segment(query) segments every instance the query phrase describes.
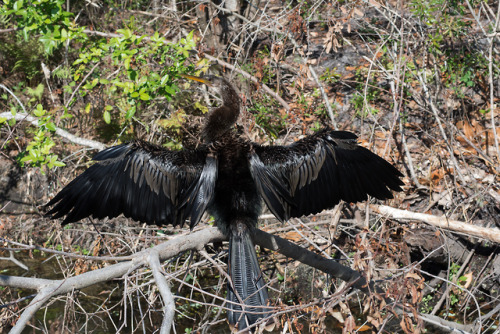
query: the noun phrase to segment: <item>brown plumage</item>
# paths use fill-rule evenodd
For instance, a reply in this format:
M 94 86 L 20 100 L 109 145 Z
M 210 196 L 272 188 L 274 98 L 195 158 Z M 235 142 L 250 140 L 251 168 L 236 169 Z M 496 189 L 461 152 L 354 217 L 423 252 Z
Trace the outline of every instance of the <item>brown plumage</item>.
M 70 183 L 47 204 L 53 208 L 47 213 L 53 218 L 65 217 L 63 224 L 77 221 L 90 215 L 96 218 L 113 217 L 123 214 L 138 221 L 160 225 L 168 224 L 181 225 L 188 220 L 192 229 L 206 210 L 214 216 L 219 227 L 229 235 L 229 271 L 232 282 L 228 282 L 228 321 L 241 330 L 270 315 L 267 289 L 260 270 L 251 236 L 264 202 L 274 215 L 281 221 L 331 208 L 341 200 L 352 202 L 366 200 L 368 195 L 384 200 L 392 197 L 391 190 L 401 191 L 401 173 L 389 163 L 356 143 L 356 136 L 349 132 L 325 129 L 287 146 L 261 146 L 239 136 L 232 130 L 240 112 L 240 100 L 234 88 L 223 78 L 211 76 L 204 78 L 184 76 L 208 84 L 219 93 L 223 104 L 209 113 L 202 134 L 204 143 L 199 149 L 174 152 L 142 141 L 136 141 L 106 149 L 95 156 L 96 163 Z

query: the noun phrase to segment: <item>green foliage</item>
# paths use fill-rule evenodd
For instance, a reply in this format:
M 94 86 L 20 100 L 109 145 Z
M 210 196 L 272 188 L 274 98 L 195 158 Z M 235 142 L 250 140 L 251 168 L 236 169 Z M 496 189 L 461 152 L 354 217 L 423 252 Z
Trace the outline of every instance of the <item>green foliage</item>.
M 337 72 L 336 73 L 336 68 L 330 69 L 331 68 L 326 68 L 326 69 L 323 73 L 319 78 L 322 82 L 323 81 L 328 84 L 332 84 L 337 82 L 341 78 L 341 74 Z
M 375 101 L 379 94 L 379 90 L 372 88 L 368 88 L 366 96 L 366 106 L 365 103 L 365 97 L 362 93 L 358 92 L 353 95 L 351 99 L 351 103 L 356 111 L 357 111 L 360 116 L 365 116 L 369 113 L 373 114 L 373 115 L 377 114 L 379 110 L 371 106 L 370 103 Z
M 248 108 L 248 111 L 255 114 L 255 122 L 265 134 L 274 139 L 276 139 L 281 131 L 286 128 L 286 124 L 287 114 L 280 114 L 278 110 L 267 96 L 264 96 L 261 100 L 254 102 L 254 104 Z
M 137 112 L 153 103 L 158 98 L 165 98 L 170 102 L 179 89 L 175 82 L 180 74 L 194 71 L 192 66 L 185 66 L 184 64 L 189 55 L 189 51 L 195 47 L 195 41 L 192 32 L 177 43 L 169 43 L 156 32 L 152 37 L 135 35 L 129 28 L 117 30 L 123 37 L 114 37 L 109 40 L 103 39 L 97 43 L 92 43 L 80 53 L 73 65 L 77 66 L 73 76 L 74 80 L 73 87 L 87 75 L 96 62 L 102 61 L 111 62 L 113 67 L 106 70 L 112 73 L 112 77 L 103 72 L 94 74 L 92 79 L 88 78 L 86 83 L 82 87 L 80 95 L 84 96 L 96 90 L 104 90 L 110 98 L 116 101 L 115 106 L 108 105 L 103 112 L 103 117 L 106 123 L 112 122 L 112 110 L 118 110 L 120 115 L 118 121 L 126 122 L 134 118 Z M 160 72 L 156 69 L 160 67 Z
M 28 81 L 29 81 L 41 73 L 41 59 L 40 55 L 43 54 L 43 46 L 35 40 L 30 40 L 26 42 L 21 38 L 16 38 L 14 41 L 5 43 L 0 43 L 0 54 L 1 54 L 15 65 L 9 70 L 12 72 L 22 72 Z
M 52 116 L 46 114 L 47 113 L 39 103 L 33 112 L 34 116 L 38 118 L 38 127 L 34 136 L 34 137 L 28 145 L 25 151 L 18 156 L 18 160 L 23 167 L 26 163 L 32 166 L 43 167 L 45 166 L 51 169 L 55 167 L 65 166 L 65 164 L 58 160 L 58 156 L 49 152 L 55 144 L 51 137 L 51 133 L 56 131 L 56 128 L 53 122 L 51 122 Z M 44 173 L 44 169 L 42 168 L 42 173 Z
M 32 101 L 39 100 L 40 100 L 43 94 L 44 90 L 44 86 L 41 82 L 37 87 L 33 89 L 29 87 L 26 88 L 26 93 L 33 98 Z
M 20 0 L 15 1 L 9 0 L 4 0 L 3 4 L 0 8 L 0 17 L 8 18 L 14 22 L 21 33 L 25 41 L 28 41 L 30 35 L 37 36 L 43 46 L 45 54 L 52 54 L 53 50 L 59 47 L 63 42 L 77 38 L 80 39 L 85 39 L 87 35 L 83 34 L 83 29 L 76 26 L 72 19 L 73 14 L 64 10 L 62 6 L 65 4 L 66 0 L 34 0 L 30 1 Z
M 72 74 L 71 69 L 70 67 L 62 66 L 63 67 L 59 67 L 52 72 L 53 76 L 60 79 L 68 79 L 70 78 Z
M 476 86 L 481 76 L 487 69 L 488 63 L 484 56 L 479 52 L 471 52 L 467 50 L 454 50 L 446 52 L 447 61 L 442 64 L 441 69 L 444 79 L 444 84 L 448 87 L 452 88 L 459 98 L 464 98 L 463 88 L 468 88 Z
M 103 123 L 110 125 L 105 129 L 106 135 L 109 139 L 123 130 L 123 125 L 129 125 L 142 111 L 156 103 L 164 103 L 165 99 L 170 102 L 179 89 L 175 83 L 180 73 L 193 72 L 193 66 L 184 66 L 190 52 L 195 46 L 195 40 L 192 32 L 176 43 L 169 43 L 157 32 L 152 36 L 145 35 L 137 36 L 135 18 L 131 17 L 117 33 L 122 36 L 108 39 L 99 37 L 88 36 L 84 33 L 85 27 L 77 25 L 74 21 L 74 14 L 65 10 L 66 0 L 47 0 L 19 1 L 6 0 L 0 6 L 0 22 L 5 22 L 19 30 L 10 43 L 0 44 L 0 51 L 7 56 L 10 62 L 15 64 L 11 71 L 23 71 L 29 81 L 41 74 L 41 62 L 64 44 L 77 42 L 77 52 L 72 54 L 69 58 L 77 59 L 69 66 L 59 67 L 53 72 L 53 76 L 60 79 L 74 79 L 64 87 L 65 92 L 75 98 L 67 104 L 74 107 L 78 96 L 97 95 L 104 93 L 106 103 L 101 110 Z M 37 131 L 32 132 L 33 139 L 19 158 L 20 163 L 35 166 L 46 166 L 50 168 L 61 165 L 56 156 L 49 153 L 54 144 L 51 137 L 54 128 L 50 118 L 58 115 L 47 116 L 41 104 L 35 111 L 40 120 Z M 44 85 L 38 82 L 30 85 L 22 81 L 17 87 L 12 87 L 15 93 L 23 93 L 29 96 L 28 106 L 34 103 L 43 103 Z M 94 101 L 86 103 L 82 115 L 90 114 Z M 7 104 L 12 106 L 9 100 L 5 98 Z
M 464 37 L 471 25 L 471 21 L 462 19 L 464 18 L 466 3 L 458 0 L 451 1 L 447 0 L 428 0 L 424 1 L 418 0 L 413 0 L 410 7 L 412 12 L 428 27 L 428 40 L 430 43 L 430 50 L 432 53 L 439 54 L 443 42 L 447 39 Z
M 480 78 L 487 70 L 487 61 L 484 56 L 471 45 L 466 39 L 471 28 L 472 24 L 472 20 L 467 20 L 463 18 L 468 14 L 466 2 L 458 0 L 449 1 L 447 0 L 428 0 L 424 1 L 414 0 L 411 4 L 411 11 L 424 23 L 427 28 L 425 31 L 428 51 L 435 56 L 433 57 L 439 58 L 440 70 L 442 74 L 443 84 L 450 88 L 454 91 L 458 98 L 464 98 L 463 90 L 478 85 Z M 473 6 L 475 1 L 471 1 Z
M 420 310 L 422 313 L 426 313 L 429 314 L 432 310 L 433 308 L 431 304 L 433 297 L 432 295 L 428 294 L 422 298 L 422 300 L 420 304 Z

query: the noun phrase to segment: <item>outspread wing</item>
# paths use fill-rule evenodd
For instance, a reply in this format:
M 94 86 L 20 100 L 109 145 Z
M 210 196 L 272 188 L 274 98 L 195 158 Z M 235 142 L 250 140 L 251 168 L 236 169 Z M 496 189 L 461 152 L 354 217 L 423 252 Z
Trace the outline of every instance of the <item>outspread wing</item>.
M 282 221 L 295 217 L 315 213 L 334 206 L 341 200 L 348 202 L 354 202 L 366 200 L 368 195 L 381 199 L 393 198 L 390 190 L 400 191 L 403 183 L 400 179 L 403 175 L 387 161 L 361 146 L 357 145 L 357 137 L 352 132 L 324 130 L 287 146 L 264 146 L 254 145 L 250 158 L 250 168 L 260 194 L 273 214 Z
M 141 141 L 135 141 L 109 148 L 98 153 L 93 159 L 97 162 L 76 178 L 57 194 L 46 206 L 53 206 L 47 214 L 55 219 L 65 216 L 63 224 L 77 221 L 90 215 L 95 218 L 116 217 L 122 213 L 126 216 L 138 221 L 160 225 L 182 225 L 186 219 L 190 219 L 190 226 L 194 227 L 199 221 L 203 213 L 213 197 L 217 173 L 217 158 L 204 148 L 196 150 L 170 151 L 158 146 Z

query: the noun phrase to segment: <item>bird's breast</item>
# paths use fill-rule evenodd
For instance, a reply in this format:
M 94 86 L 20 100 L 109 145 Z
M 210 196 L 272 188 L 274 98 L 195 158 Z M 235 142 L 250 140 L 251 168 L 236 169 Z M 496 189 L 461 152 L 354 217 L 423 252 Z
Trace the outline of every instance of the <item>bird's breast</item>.
M 213 144 L 218 163 L 218 174 L 216 184 L 213 212 L 223 222 L 228 223 L 238 217 L 246 217 L 256 222 L 256 218 L 260 212 L 260 199 L 257 191 L 256 186 L 250 171 L 248 158 L 251 144 L 237 137 L 230 137 Z

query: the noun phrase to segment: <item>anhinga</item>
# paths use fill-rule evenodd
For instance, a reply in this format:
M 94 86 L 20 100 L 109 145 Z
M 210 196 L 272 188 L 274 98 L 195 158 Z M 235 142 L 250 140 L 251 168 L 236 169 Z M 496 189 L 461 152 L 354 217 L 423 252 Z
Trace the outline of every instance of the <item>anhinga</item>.
M 115 217 L 121 214 L 141 222 L 160 225 L 181 225 L 189 219 L 191 229 L 197 224 L 205 211 L 214 216 L 218 225 L 229 237 L 229 271 L 232 282 L 228 282 L 228 316 L 230 324 L 237 325 L 240 330 L 271 314 L 268 307 L 268 293 L 259 266 L 251 235 L 261 211 L 263 201 L 274 215 L 282 222 L 290 218 L 315 213 L 334 206 L 341 200 L 352 202 L 366 200 L 368 195 L 380 199 L 392 198 L 391 190 L 400 191 L 402 173 L 385 160 L 357 144 L 355 135 L 349 132 L 325 129 L 287 146 L 261 146 L 237 135 L 233 128 L 240 111 L 240 100 L 236 91 L 226 79 L 213 76 L 204 78 L 183 76 L 201 82 L 215 89 L 222 98 L 222 105 L 209 113 L 202 132 L 203 144 L 198 149 L 173 151 L 139 140 L 105 149 L 94 157 L 95 163 L 58 193 L 47 205 L 53 207 L 48 213 L 53 218 L 65 217 L 63 224 L 74 222 L 89 216 L 96 218 Z

